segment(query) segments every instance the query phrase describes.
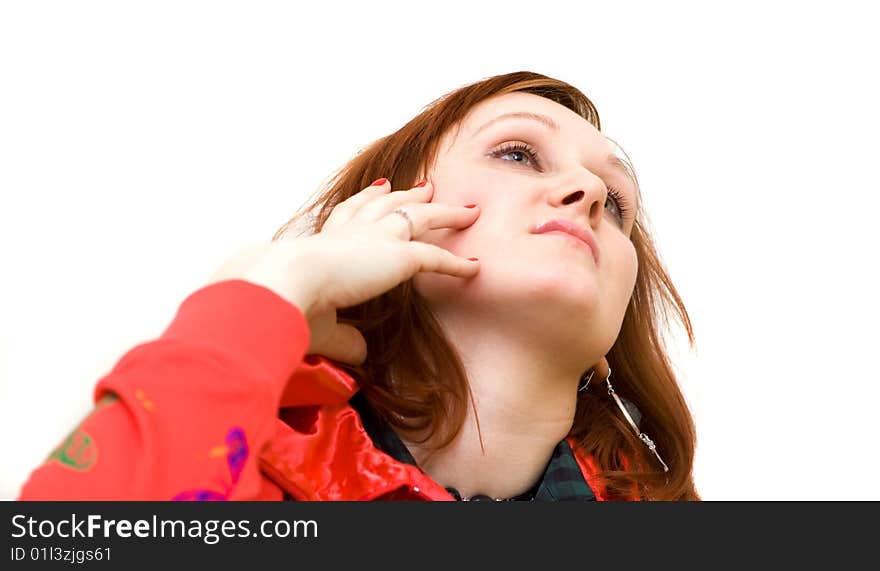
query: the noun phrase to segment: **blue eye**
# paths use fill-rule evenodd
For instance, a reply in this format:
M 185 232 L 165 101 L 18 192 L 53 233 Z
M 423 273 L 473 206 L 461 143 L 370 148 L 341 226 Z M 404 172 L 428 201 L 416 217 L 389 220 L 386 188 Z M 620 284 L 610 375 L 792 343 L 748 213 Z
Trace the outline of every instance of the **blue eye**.
M 507 144 L 498 149 L 491 152 L 489 156 L 499 158 L 506 155 L 519 155 L 528 159 L 529 163 L 514 159 L 512 162 L 530 165 L 540 171 L 541 165 L 537 151 L 527 144 L 518 142 Z M 627 200 L 624 197 L 616 188 L 608 185 L 608 198 L 606 202 L 606 208 L 609 204 L 613 205 L 617 212 L 616 216 L 622 223 L 629 209 Z
M 523 155 L 527 156 L 532 166 L 540 170 L 541 164 L 539 160 L 537 151 L 532 148 L 528 145 L 524 143 L 512 143 L 504 146 L 490 153 L 494 157 L 499 157 L 510 154 L 511 155 Z M 514 160 L 514 162 L 520 163 L 521 161 Z
M 626 200 L 621 193 L 612 186 L 608 186 L 608 200 L 613 200 L 613 203 L 618 212 L 618 217 L 622 222 L 625 218 L 629 208 Z M 609 203 L 606 200 L 606 205 Z

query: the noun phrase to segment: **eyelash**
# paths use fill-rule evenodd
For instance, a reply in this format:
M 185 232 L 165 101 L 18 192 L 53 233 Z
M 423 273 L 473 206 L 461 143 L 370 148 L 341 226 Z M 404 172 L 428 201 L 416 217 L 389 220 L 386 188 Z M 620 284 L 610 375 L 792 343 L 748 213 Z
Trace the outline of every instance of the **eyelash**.
M 511 143 L 491 152 L 490 155 L 496 158 L 512 152 L 521 152 L 527 154 L 535 167 L 540 171 L 541 169 L 541 163 L 537 150 L 524 143 Z M 624 197 L 614 186 L 606 185 L 608 190 L 608 194 L 613 198 L 620 213 L 620 218 L 625 219 L 629 211 L 628 201 Z

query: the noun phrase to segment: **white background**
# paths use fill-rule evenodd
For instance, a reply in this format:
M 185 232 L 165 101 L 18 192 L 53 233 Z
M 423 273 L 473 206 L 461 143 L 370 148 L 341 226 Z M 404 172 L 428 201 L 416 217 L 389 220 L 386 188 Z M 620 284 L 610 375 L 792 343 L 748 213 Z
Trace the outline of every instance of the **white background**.
M 568 81 L 583 90 L 598 108 L 605 133 L 623 146 L 635 165 L 661 255 L 692 317 L 698 344 L 691 349 L 678 337 L 672 353 L 700 431 L 694 477 L 705 500 L 880 499 L 874 422 L 878 401 L 876 244 L 878 100 L 875 20 L 861 2 L 735 2 L 726 7 L 700 2 L 437 2 L 431 3 L 153 2 L 4 2 L 0 8 L 0 394 L 0 498 L 14 498 L 27 475 L 91 408 L 91 388 L 127 350 L 160 334 L 182 302 L 235 250 L 268 239 L 324 179 L 368 142 L 396 130 L 433 99 L 464 84 L 500 73 L 529 69 Z

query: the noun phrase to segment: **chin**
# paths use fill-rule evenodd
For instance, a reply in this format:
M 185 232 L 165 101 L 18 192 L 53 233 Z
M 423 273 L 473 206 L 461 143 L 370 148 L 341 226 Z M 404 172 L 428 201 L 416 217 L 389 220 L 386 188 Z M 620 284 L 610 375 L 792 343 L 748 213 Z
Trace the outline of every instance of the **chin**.
M 597 306 L 600 298 L 597 280 L 590 272 L 579 272 L 572 268 L 550 269 L 523 274 L 520 279 L 522 285 L 537 299 L 544 303 L 581 307 L 585 309 L 590 309 Z
M 581 272 L 572 264 L 540 264 L 523 262 L 516 264 L 497 264 L 481 258 L 482 265 L 479 273 L 470 280 L 434 273 L 420 273 L 413 277 L 414 286 L 418 293 L 431 302 L 447 304 L 468 300 L 468 305 L 475 303 L 488 307 L 495 305 L 521 309 L 532 307 L 545 312 L 554 306 L 570 317 L 572 311 L 592 312 L 598 307 L 600 298 L 596 276 L 590 268 L 583 268 Z

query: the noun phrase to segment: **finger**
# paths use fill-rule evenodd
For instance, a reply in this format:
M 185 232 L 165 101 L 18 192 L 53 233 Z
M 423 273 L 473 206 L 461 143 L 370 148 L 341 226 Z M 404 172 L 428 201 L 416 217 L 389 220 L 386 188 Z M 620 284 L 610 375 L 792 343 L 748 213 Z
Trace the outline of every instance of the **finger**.
M 391 192 L 377 198 L 371 202 L 362 206 L 355 216 L 357 219 L 365 222 L 378 220 L 396 208 L 404 204 L 415 203 L 419 204 L 429 202 L 433 196 L 434 188 L 432 182 L 427 182 L 423 187 L 416 187 L 406 190 L 400 190 Z
M 454 228 L 463 229 L 474 223 L 479 216 L 479 207 L 470 208 L 436 203 L 427 204 L 415 203 L 409 203 L 402 207 L 411 221 L 413 226 L 411 231 L 405 217 L 392 211 L 386 217 L 383 222 L 394 234 L 402 239 L 408 238 L 414 240 L 430 230 L 446 228 Z
M 333 224 L 349 222 L 363 206 L 373 200 L 377 197 L 390 191 L 391 187 L 391 183 L 386 179 L 384 183 L 378 185 L 374 184 L 363 189 L 334 207 L 328 220 L 334 219 Z
M 445 228 L 464 228 L 469 226 L 475 222 L 479 216 L 480 212 L 479 207 L 475 205 L 471 207 L 441 204 L 426 204 L 422 205 L 416 205 L 418 215 L 423 213 L 425 228 L 416 228 L 417 236 L 423 232 L 429 230 Z
M 353 365 L 362 365 L 366 359 L 367 353 L 367 345 L 365 340 L 361 333 L 353 326 L 346 324 L 336 324 L 328 340 L 317 349 L 318 353 L 327 357 L 333 360 Z
M 419 265 L 418 272 L 434 272 L 459 277 L 467 278 L 475 276 L 479 271 L 479 262 L 456 255 L 444 249 L 434 245 L 421 242 L 410 242 L 409 246 L 415 251 L 415 255 Z

